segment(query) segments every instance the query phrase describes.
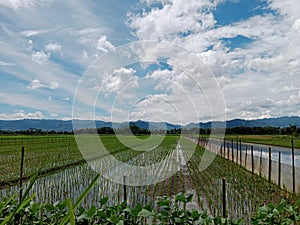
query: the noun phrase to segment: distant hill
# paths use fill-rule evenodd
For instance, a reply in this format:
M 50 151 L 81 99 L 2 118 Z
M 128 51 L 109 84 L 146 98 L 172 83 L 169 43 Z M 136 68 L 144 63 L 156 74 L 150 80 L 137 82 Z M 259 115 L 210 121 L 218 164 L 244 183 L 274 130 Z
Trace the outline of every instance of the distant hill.
M 300 125 L 300 117 L 295 116 L 291 117 L 287 117 L 272 118 L 258 119 L 252 120 L 236 119 L 230 120 L 226 122 L 226 126 L 227 128 L 231 128 L 243 126 L 248 127 L 264 127 L 268 126 L 277 127 L 284 128 L 282 127 L 287 127 L 290 125 L 296 125 L 298 128 Z M 206 122 L 208 123 L 199 123 L 198 125 L 202 128 L 210 128 L 212 123 L 210 122 Z M 224 122 L 220 122 L 216 121 L 218 122 L 214 122 L 214 127 L 219 128 L 217 127 L 222 127 L 224 126 Z M 186 126 L 188 128 L 197 127 L 197 124 L 193 123 Z
M 21 120 L 0 120 L 0 130 L 7 130 L 12 131 L 23 130 L 27 130 L 32 128 L 36 129 L 40 129 L 46 131 L 73 131 L 73 126 L 72 121 L 54 120 L 45 119 L 41 120 L 29 119 L 25 119 Z M 226 123 L 228 128 L 243 126 L 250 127 L 263 127 L 267 126 L 280 127 L 287 127 L 290 125 L 295 125 L 300 128 L 300 117 L 295 116 L 293 117 L 285 117 L 273 118 L 250 120 L 236 119 L 227 121 Z M 96 122 L 97 128 L 104 127 L 109 127 L 120 128 L 128 126 L 128 122 L 118 123 L 114 123 L 102 121 L 78 120 L 75 121 L 77 128 L 92 128 Z M 179 125 L 162 122 L 150 122 L 139 120 L 134 122 L 138 127 L 146 129 L 166 129 L 168 130 L 182 127 Z M 206 123 L 191 123 L 183 127 L 188 129 L 197 127 L 206 128 L 210 128 L 212 123 L 208 122 Z M 214 122 L 214 127 L 222 127 L 223 122 Z

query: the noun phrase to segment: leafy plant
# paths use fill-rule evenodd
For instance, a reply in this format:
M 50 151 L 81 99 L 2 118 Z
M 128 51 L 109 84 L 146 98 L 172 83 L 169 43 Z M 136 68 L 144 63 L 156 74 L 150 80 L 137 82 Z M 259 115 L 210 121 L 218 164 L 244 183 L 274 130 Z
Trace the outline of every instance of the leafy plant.
M 257 214 L 251 218 L 252 222 L 256 225 L 257 224 L 284 225 L 295 224 L 300 221 L 299 202 L 293 205 L 288 205 L 286 200 L 282 199 L 279 205 L 270 204 L 258 208 L 257 210 Z

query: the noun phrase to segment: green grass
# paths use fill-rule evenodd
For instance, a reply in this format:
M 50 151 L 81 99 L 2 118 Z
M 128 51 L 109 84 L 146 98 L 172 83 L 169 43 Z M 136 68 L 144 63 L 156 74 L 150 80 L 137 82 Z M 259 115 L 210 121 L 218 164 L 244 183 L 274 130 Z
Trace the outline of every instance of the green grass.
M 22 145 L 25 149 L 24 168 L 24 172 L 25 176 L 30 176 L 36 172 L 39 168 L 43 168 L 44 170 L 48 170 L 77 162 L 83 159 L 78 149 L 74 137 L 69 135 L 58 135 L 54 136 L 0 136 L 0 185 L 8 181 L 13 181 L 19 177 L 21 154 Z
M 296 148 L 300 148 L 300 138 L 298 137 L 294 137 L 286 135 L 226 135 L 225 138 L 229 140 L 233 139 L 235 140 L 238 138 L 242 140 L 242 142 L 256 143 L 261 144 L 286 147 L 291 147 L 291 139 L 295 140 L 294 141 L 294 147 Z
M 74 135 L 51 135 L 29 136 L 21 135 L 19 136 L 0 136 L 0 186 L 4 186 L 18 181 L 20 171 L 21 153 L 22 145 L 25 149 L 24 170 L 24 177 L 30 177 L 41 168 L 45 171 L 55 171 L 55 169 L 63 169 L 74 164 L 84 162 L 84 158 L 78 148 Z M 139 136 L 138 138 L 143 144 L 136 144 L 136 136 L 124 136 L 128 144 L 133 146 L 137 149 L 132 149 L 121 143 L 115 135 L 100 135 L 99 137 L 104 147 L 97 155 L 93 149 L 91 152 L 89 158 L 93 159 L 94 157 L 105 156 L 105 154 L 113 154 L 116 159 L 124 162 L 142 153 L 142 150 L 146 148 L 152 148 L 155 143 L 153 145 L 153 139 L 148 138 L 148 136 Z M 176 143 L 177 137 L 167 136 L 160 145 L 164 148 L 174 145 Z M 91 135 L 81 135 L 84 141 L 88 141 Z M 154 150 L 154 154 L 151 150 L 150 153 L 154 156 L 155 152 L 160 150 Z M 160 154 L 167 154 L 167 152 L 161 151 Z M 92 142 L 91 149 L 95 146 Z M 88 146 L 89 143 L 84 143 Z M 154 137 L 154 143 L 156 138 Z

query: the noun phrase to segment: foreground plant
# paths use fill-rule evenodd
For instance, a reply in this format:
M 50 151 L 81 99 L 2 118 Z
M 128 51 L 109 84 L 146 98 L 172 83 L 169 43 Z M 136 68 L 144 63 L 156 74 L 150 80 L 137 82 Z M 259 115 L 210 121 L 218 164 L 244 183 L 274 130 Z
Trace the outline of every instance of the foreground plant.
M 33 179 L 24 194 L 20 202 L 17 199 L 17 195 L 4 199 L 0 203 L 0 225 L 26 224 L 69 224 L 73 225 L 77 224 L 82 225 L 88 224 L 89 225 L 97 224 L 108 225 L 142 225 L 146 224 L 161 225 L 206 225 L 210 224 L 233 225 L 243 224 L 250 221 L 236 220 L 219 217 L 212 217 L 206 212 L 200 212 L 195 209 L 189 210 L 187 206 L 192 200 L 192 194 L 179 193 L 175 198 L 165 197 L 158 198 L 157 207 L 147 206 L 143 207 L 140 203 L 133 207 L 129 207 L 125 202 L 111 206 L 107 206 L 108 198 L 104 198 L 99 201 L 97 206 L 94 205 L 89 208 L 85 208 L 81 206 L 82 202 L 98 180 L 99 176 L 98 174 L 93 181 L 74 203 L 70 199 L 66 199 L 65 201 L 53 204 L 41 204 L 33 202 L 34 194 L 29 196 L 29 192 L 35 180 Z M 299 205 L 288 205 L 286 201 L 282 200 L 278 206 L 270 204 L 259 208 L 256 215 L 252 217 L 252 224 L 281 224 L 285 225 L 292 224 L 297 224 L 300 220 Z
M 257 210 L 257 214 L 251 218 L 253 224 L 265 224 L 280 225 L 299 224 L 296 222 L 300 222 L 300 217 L 299 208 L 300 202 L 297 203 L 293 205 L 288 205 L 287 201 L 283 199 L 280 203 L 279 205 L 270 204 L 266 206 L 259 207 Z

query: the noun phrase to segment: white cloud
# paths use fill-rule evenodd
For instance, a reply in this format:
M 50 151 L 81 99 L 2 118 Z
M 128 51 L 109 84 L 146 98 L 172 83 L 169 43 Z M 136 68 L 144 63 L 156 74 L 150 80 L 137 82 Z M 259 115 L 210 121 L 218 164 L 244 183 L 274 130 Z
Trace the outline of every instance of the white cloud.
M 96 49 L 100 50 L 104 52 L 107 52 L 114 49 L 115 47 L 108 41 L 106 36 L 104 34 L 100 39 L 99 37 L 97 44 Z
M 138 87 L 138 77 L 134 75 L 136 72 L 134 69 L 130 68 L 129 69 L 125 68 L 119 68 L 121 69 L 116 69 L 103 86 L 103 91 L 106 93 L 119 93 L 122 91 L 126 92 L 127 91 L 131 90 L 133 88 Z M 124 95 L 125 97 L 125 92 Z
M 88 52 L 86 51 L 82 51 L 82 58 L 83 60 L 87 60 L 88 58 Z
M 65 121 L 69 121 L 73 119 L 74 118 L 68 117 L 63 117 L 62 120 Z
M 43 110 L 43 99 L 47 99 L 48 95 L 38 96 L 31 89 L 53 89 L 61 88 L 65 93 L 50 93 L 53 98 L 50 108 L 57 98 L 62 104 L 57 106 L 57 112 L 62 105 L 69 105 L 62 99 L 66 96 L 72 96 L 82 71 L 98 56 L 116 48 L 112 43 L 122 44 L 133 39 L 142 40 L 166 40 L 174 43 L 198 55 L 200 59 L 212 69 L 216 76 L 226 97 L 229 118 L 245 116 L 251 118 L 274 115 L 289 115 L 296 110 L 298 98 L 300 67 L 300 41 L 299 37 L 300 25 L 299 10 L 300 5 L 298 0 L 266 0 L 264 7 L 278 13 L 265 13 L 224 26 L 216 23 L 214 16 L 215 7 L 224 0 L 213 1 L 209 0 L 143 0 L 144 4 L 138 4 L 137 7 L 148 5 L 147 9 L 138 14 L 130 14 L 127 22 L 134 37 L 129 36 L 129 32 L 119 28 L 121 20 L 104 21 L 105 19 L 119 17 L 119 11 L 112 15 L 113 10 L 103 10 L 112 6 L 108 3 L 103 5 L 94 4 L 88 1 L 68 1 L 57 2 L 49 7 L 44 3 L 52 1 L 36 0 L 0 0 L 1 11 L 5 19 L 1 21 L 0 53 L 1 57 L 0 65 L 4 72 L 17 80 L 11 79 L 6 80 L 9 86 L 14 88 L 6 93 L 15 92 L 19 94 L 12 99 L 13 104 L 36 107 L 32 110 Z M 188 95 L 198 103 L 197 96 L 191 92 L 198 87 L 180 72 L 161 70 L 149 75 L 149 79 L 155 83 L 156 87 L 155 93 L 162 91 L 168 92 L 172 101 L 183 102 L 186 108 L 185 100 L 176 89 L 180 87 L 187 91 Z M 131 82 L 134 86 L 141 85 L 141 79 L 136 78 L 137 70 L 133 75 L 128 71 L 119 71 L 122 75 L 116 72 L 106 84 L 107 90 L 111 91 L 110 96 L 120 93 L 125 85 Z M 252 39 L 247 45 L 232 49 L 222 38 L 233 38 L 239 35 Z M 64 50 L 64 61 L 50 60 L 51 55 Z M 155 48 L 146 53 L 150 55 L 163 55 L 164 48 Z M 19 93 L 19 89 L 24 91 L 24 81 L 29 83 L 27 91 L 32 95 L 22 98 L 26 93 Z M 169 58 L 168 63 L 182 67 L 181 63 Z M 206 82 L 200 75 L 195 75 L 198 82 Z M 62 8 L 66 10 L 69 14 L 59 13 Z M 151 113 L 145 114 L 141 110 L 138 115 L 151 115 Z M 120 0 L 121 5 L 129 4 Z M 65 113 L 59 112 L 60 115 L 69 116 Z M 154 114 L 153 107 L 148 110 Z M 36 100 L 34 105 L 29 99 Z M 249 106 L 243 102 L 252 102 Z M 3 6 L 13 9 L 9 10 Z
M 292 106 L 295 105 L 299 105 L 300 103 L 300 89 L 299 92 L 296 94 L 291 94 L 287 100 L 282 100 L 277 102 L 278 105 L 282 107 Z
M 55 82 L 51 82 L 48 87 L 49 89 L 54 90 L 54 89 L 58 89 L 60 85 L 58 84 L 60 83 Z
M 28 41 L 28 45 L 27 49 L 28 51 L 32 51 L 33 45 L 33 41 L 31 40 Z
M 189 0 L 188 2 L 179 0 L 171 0 L 169 1 L 147 1 L 148 5 L 149 4 L 157 2 L 161 2 L 163 6 L 162 8 L 154 8 L 149 12 L 144 12 L 138 15 L 133 15 L 129 18 L 129 22 L 130 26 L 135 32 L 136 36 L 140 39 L 145 40 L 167 40 L 172 41 L 175 39 L 180 38 L 179 35 L 186 34 L 202 32 L 215 26 L 215 22 L 213 15 L 211 11 L 216 5 L 210 1 L 206 0 L 202 1 Z
M 50 32 L 52 30 L 48 29 L 43 29 L 41 30 L 27 30 L 20 32 L 21 35 L 25 37 L 29 37 L 36 36 L 41 34 Z
M 228 108 L 228 118 L 255 118 L 285 115 L 294 111 L 298 103 L 298 97 L 293 93 L 298 89 L 294 85 L 300 82 L 300 41 L 299 37 L 300 23 L 299 15 L 300 5 L 297 0 L 269 0 L 266 7 L 279 13 L 266 13 L 253 16 L 224 26 L 220 25 L 216 26 L 216 22 L 212 14 L 216 7 L 221 1 L 202 1 L 190 0 L 188 5 L 185 1 L 169 0 L 164 1 L 154 0 L 144 0 L 150 7 L 154 3 L 154 8 L 139 14 L 129 16 L 129 25 L 133 32 L 139 40 L 164 40 L 173 42 L 198 55 L 201 60 L 212 69 L 222 88 Z M 252 40 L 244 46 L 233 48 L 221 39 L 226 38 L 234 38 L 241 35 Z M 171 82 L 181 83 L 183 87 L 189 87 L 189 83 L 184 83 L 186 79 L 180 80 L 181 74 L 177 72 L 171 80 L 162 80 L 157 84 L 156 88 L 172 87 Z M 170 71 L 157 71 L 152 74 L 152 78 L 165 76 Z M 253 104 L 244 106 L 242 102 L 252 102 Z M 196 80 L 201 82 L 206 81 L 197 76 Z M 282 108 L 283 103 L 289 107 Z M 173 65 L 180 65 L 176 61 Z M 263 99 L 272 99 L 267 102 Z M 158 9 L 157 3 L 161 4 Z M 172 26 L 167 27 L 170 23 Z
M 7 62 L 0 60 L 0 66 L 13 66 L 16 64 L 8 62 Z
M 293 25 L 293 28 L 294 30 L 299 31 L 300 29 L 300 18 L 296 20 L 295 21 Z
M 32 89 L 32 90 L 46 87 L 46 85 L 42 84 L 38 79 L 34 79 L 36 80 L 31 81 L 30 85 L 27 86 L 27 88 Z
M 71 34 L 74 35 L 83 36 L 87 36 L 91 34 L 97 34 L 102 31 L 100 30 L 102 29 L 96 28 L 88 27 L 90 28 L 85 28 L 80 30 L 72 31 Z
M 23 110 L 18 110 L 17 112 L 9 114 L 3 113 L 0 114 L 1 121 L 2 120 L 11 120 L 28 119 L 40 119 L 44 118 L 43 112 L 39 111 L 28 113 L 27 113 Z
M 268 2 L 271 8 L 279 12 L 283 17 L 289 21 L 292 21 L 299 18 L 300 5 L 298 0 L 284 0 L 286 1 L 278 0 L 269 0 Z
M 43 64 L 47 62 L 51 54 L 49 53 L 46 54 L 44 51 L 35 51 L 37 52 L 33 52 L 32 55 L 31 54 L 33 60 L 39 64 Z
M 60 44 L 56 43 L 50 43 L 46 45 L 45 48 L 46 51 L 55 52 L 60 52 L 62 48 L 62 46 Z
M 56 82 L 50 82 L 50 84 L 48 85 L 43 83 L 39 80 L 37 79 L 35 79 L 31 81 L 30 85 L 27 86 L 27 88 L 33 90 L 43 88 L 47 88 L 52 90 L 57 89 L 59 88 L 59 84 Z
M 0 0 L 0 5 L 10 8 L 16 11 L 17 11 L 22 8 L 30 8 L 35 7 L 39 4 L 48 4 L 54 1 L 52 0 Z

